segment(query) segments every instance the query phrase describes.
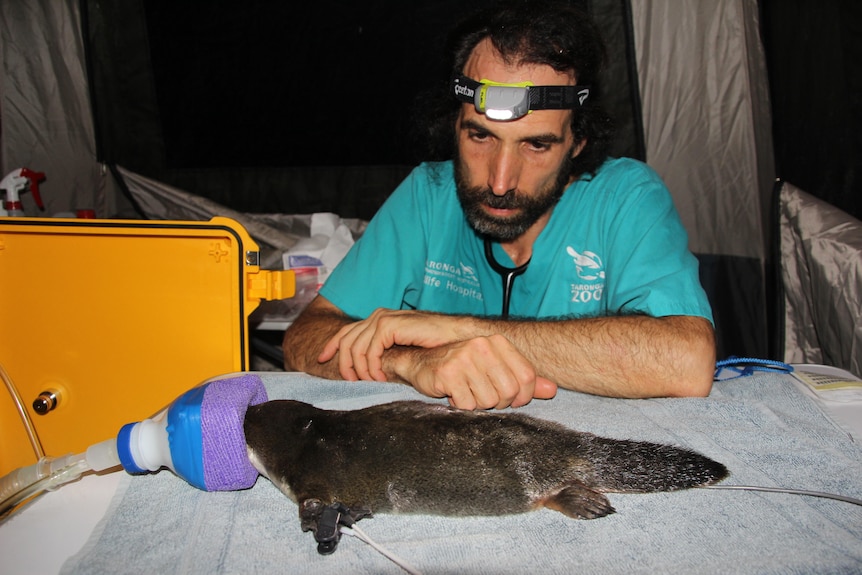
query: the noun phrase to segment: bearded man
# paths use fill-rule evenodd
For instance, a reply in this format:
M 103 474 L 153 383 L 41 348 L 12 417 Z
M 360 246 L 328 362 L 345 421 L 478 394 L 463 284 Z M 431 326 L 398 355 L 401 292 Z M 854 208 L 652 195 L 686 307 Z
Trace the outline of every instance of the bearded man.
M 697 262 L 687 248 L 687 236 L 665 185 L 647 165 L 631 159 L 607 157 L 613 128 L 591 91 L 603 63 L 604 44 L 588 16 L 566 4 L 529 0 L 514 0 L 484 11 L 453 30 L 451 78 L 428 134 L 451 146 L 451 161 L 421 163 L 393 193 L 311 303 L 284 334 L 285 368 L 329 378 L 405 382 L 429 397 L 447 397 L 453 406 L 468 409 L 516 407 L 555 396 L 558 387 L 614 397 L 704 396 L 710 393 L 716 357 L 711 309 L 698 279 Z

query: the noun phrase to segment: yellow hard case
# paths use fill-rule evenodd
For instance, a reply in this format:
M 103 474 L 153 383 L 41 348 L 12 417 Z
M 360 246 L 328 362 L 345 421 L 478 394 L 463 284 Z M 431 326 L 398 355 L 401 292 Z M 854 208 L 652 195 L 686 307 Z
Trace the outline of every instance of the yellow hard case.
M 172 402 L 178 395 L 215 375 L 249 370 L 249 316 L 262 300 L 293 297 L 296 279 L 291 271 L 269 271 L 259 269 L 259 248 L 240 224 L 227 218 L 214 218 L 208 222 L 180 221 L 0 218 L 0 363 L 14 389 L 0 381 L 0 475 L 37 460 L 22 418 L 31 419 L 46 456 L 82 452 L 90 445 L 116 436 L 123 424 L 144 420 Z M 54 394 L 57 407 L 40 416 L 32 405 L 44 391 Z

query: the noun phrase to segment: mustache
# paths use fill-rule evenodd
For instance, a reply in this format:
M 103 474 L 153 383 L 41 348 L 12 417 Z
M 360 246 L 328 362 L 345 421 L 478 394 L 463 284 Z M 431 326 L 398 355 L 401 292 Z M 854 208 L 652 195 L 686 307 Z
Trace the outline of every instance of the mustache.
M 467 194 L 472 201 L 484 204 L 494 209 L 515 209 L 524 207 L 524 203 L 521 196 L 518 194 L 516 189 L 511 189 L 502 195 L 497 195 L 489 187 L 474 187 L 466 190 Z

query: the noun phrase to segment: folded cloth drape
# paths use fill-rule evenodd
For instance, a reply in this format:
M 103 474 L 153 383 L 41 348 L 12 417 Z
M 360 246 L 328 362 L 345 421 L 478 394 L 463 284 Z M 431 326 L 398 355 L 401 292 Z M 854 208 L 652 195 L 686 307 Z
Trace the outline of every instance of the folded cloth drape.
M 862 507 L 837 501 L 786 494 L 696 489 L 669 493 L 608 495 L 617 512 L 601 519 L 580 522 L 549 510 L 499 517 L 446 517 L 379 514 L 359 524 L 370 536 L 425 573 L 739 573 L 858 573 L 862 567 Z M 786 375 L 765 373 L 716 383 L 709 398 L 629 400 L 605 398 L 561 390 L 554 400 L 536 401 L 521 409 L 526 413 L 607 437 L 663 442 L 691 448 L 727 465 L 732 475 L 724 483 L 826 491 L 862 498 L 862 448 Z M 65 563 L 63 573 L 300 573 L 342 572 L 375 574 L 400 572 L 398 567 L 359 540 L 343 538 L 335 554 L 321 557 L 311 534 L 301 532 L 297 507 L 264 478 L 245 491 L 207 492 L 197 490 L 167 471 L 152 475 L 125 478 L 109 510 L 85 548 Z M 352 409 L 394 400 L 422 398 L 410 387 L 386 383 L 326 381 L 303 374 L 260 373 L 270 399 L 299 399 L 327 409 Z M 342 472 L 334 460 L 329 473 Z

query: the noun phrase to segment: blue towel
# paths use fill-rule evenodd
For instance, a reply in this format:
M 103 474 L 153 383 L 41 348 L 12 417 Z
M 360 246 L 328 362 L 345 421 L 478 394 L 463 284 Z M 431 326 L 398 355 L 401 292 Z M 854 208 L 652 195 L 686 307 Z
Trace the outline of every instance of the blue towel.
M 451 518 L 419 515 L 378 515 L 357 524 L 370 536 L 427 575 L 448 573 L 487 574 L 518 573 L 862 573 L 862 507 L 838 501 L 790 494 L 698 489 L 669 493 L 608 495 L 618 513 L 592 521 L 574 520 L 550 509 L 502 517 Z M 629 400 L 604 398 L 561 390 L 553 401 L 534 401 L 521 411 L 607 437 L 653 441 L 689 447 L 725 464 L 732 474 L 724 483 L 825 491 L 862 499 L 862 449 L 784 374 L 762 374 L 716 383 L 709 398 Z M 396 565 L 359 540 L 344 536 L 334 555 L 319 556 L 312 534 L 300 531 L 297 506 L 261 476 L 251 490 L 207 493 L 192 487 L 166 470 L 157 474 L 124 478 L 109 510 L 83 549 L 65 563 L 62 573 L 110 574 L 123 573 L 401 573 Z M 294 398 L 328 409 L 353 409 L 395 400 L 421 398 L 411 387 L 394 384 L 327 381 L 300 374 L 260 373 L 271 399 Z

